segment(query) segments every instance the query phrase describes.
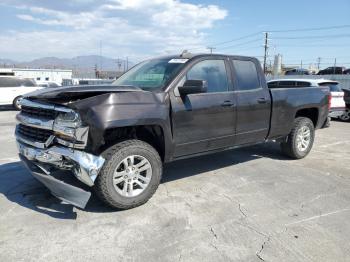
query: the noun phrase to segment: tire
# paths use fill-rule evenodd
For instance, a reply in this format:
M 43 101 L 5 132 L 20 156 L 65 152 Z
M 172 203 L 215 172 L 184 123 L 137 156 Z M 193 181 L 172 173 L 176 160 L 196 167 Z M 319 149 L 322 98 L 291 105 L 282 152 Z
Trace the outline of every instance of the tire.
M 17 110 L 21 110 L 21 106 L 18 104 L 19 100 L 23 97 L 21 96 L 17 96 L 13 101 L 12 106 L 13 104 L 13 107 Z
M 346 110 L 339 118 L 341 121 L 348 122 L 350 121 L 350 109 L 348 108 L 346 108 Z
M 157 189 L 160 183 L 162 175 L 162 162 L 158 153 L 151 145 L 139 140 L 127 140 L 116 144 L 105 151 L 102 155 L 106 160 L 102 169 L 96 180 L 95 187 L 95 191 L 98 197 L 109 206 L 119 209 L 130 209 L 141 205 L 147 202 L 153 195 Z M 141 162 L 147 163 L 138 168 L 137 166 L 142 164 Z M 147 179 L 148 185 L 143 184 Z M 137 169 L 135 172 L 130 169 Z M 136 164 L 139 159 L 143 159 Z M 117 182 L 122 178 L 121 182 Z M 126 192 L 124 190 L 126 185 Z M 146 170 L 140 171 L 145 168 Z M 143 177 L 141 181 L 141 176 Z
M 281 148 L 283 153 L 289 157 L 293 159 L 299 159 L 303 158 L 308 155 L 312 148 L 314 140 L 315 134 L 314 126 L 312 121 L 308 118 L 304 117 L 299 117 L 294 120 L 294 124 L 292 129 L 290 133 L 287 138 L 286 142 L 281 143 Z M 299 139 L 301 134 L 307 134 L 306 130 L 309 130 L 309 136 L 308 140 Z M 308 141 L 307 146 L 306 141 Z

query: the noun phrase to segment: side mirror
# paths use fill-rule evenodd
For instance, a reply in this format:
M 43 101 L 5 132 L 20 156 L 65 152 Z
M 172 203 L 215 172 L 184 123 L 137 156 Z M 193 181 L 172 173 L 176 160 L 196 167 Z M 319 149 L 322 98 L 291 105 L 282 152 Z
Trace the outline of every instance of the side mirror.
M 207 82 L 204 80 L 186 80 L 183 86 L 179 87 L 178 88 L 180 95 L 183 96 L 190 94 L 203 93 L 205 93 L 207 90 Z

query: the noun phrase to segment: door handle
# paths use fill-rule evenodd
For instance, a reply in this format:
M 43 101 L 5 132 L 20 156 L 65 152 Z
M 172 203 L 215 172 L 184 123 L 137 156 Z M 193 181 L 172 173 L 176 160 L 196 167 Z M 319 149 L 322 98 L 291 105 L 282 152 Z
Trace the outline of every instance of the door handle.
M 267 103 L 267 100 L 264 98 L 260 98 L 256 100 L 258 101 L 257 102 L 261 104 Z
M 220 105 L 223 107 L 230 107 L 234 106 L 233 102 L 231 101 L 225 101 Z

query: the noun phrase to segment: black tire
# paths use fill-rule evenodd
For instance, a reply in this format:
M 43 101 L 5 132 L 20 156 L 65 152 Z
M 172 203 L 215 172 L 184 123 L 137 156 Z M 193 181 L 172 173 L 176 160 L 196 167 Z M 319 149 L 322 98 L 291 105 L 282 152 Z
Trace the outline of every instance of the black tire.
M 130 209 L 141 205 L 145 203 L 150 199 L 157 189 L 160 183 L 162 175 L 162 162 L 158 153 L 151 145 L 139 140 L 127 140 L 116 144 L 105 151 L 102 155 L 106 160 L 96 180 L 95 186 L 95 191 L 98 197 L 109 206 L 119 209 Z M 116 169 L 121 161 L 131 155 L 140 155 L 148 160 L 152 168 L 152 176 L 148 185 L 141 194 L 131 197 L 126 197 L 118 193 L 115 189 L 113 183 L 113 176 Z
M 303 158 L 308 155 L 312 148 L 315 136 L 315 131 L 313 123 L 309 118 L 303 117 L 299 117 L 294 120 L 294 124 L 292 129 L 290 133 L 287 138 L 287 141 L 281 143 L 281 148 L 284 154 L 291 158 L 295 159 L 299 159 Z M 307 148 L 303 151 L 299 150 L 298 147 L 297 139 L 298 131 L 302 129 L 304 126 L 309 128 L 310 132 L 310 139 Z
M 344 122 L 350 122 L 350 108 L 346 108 L 346 110 L 343 114 L 343 115 L 339 117 L 340 120 Z
M 18 104 L 18 101 L 23 97 L 21 96 L 17 96 L 13 101 L 12 106 L 13 104 L 13 108 L 15 108 L 17 110 L 21 110 L 21 108 Z

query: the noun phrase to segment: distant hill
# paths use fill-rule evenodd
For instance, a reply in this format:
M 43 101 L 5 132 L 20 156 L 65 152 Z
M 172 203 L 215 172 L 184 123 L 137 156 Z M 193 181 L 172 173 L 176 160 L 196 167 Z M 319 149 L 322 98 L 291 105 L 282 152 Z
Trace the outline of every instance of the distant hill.
M 117 59 L 114 59 L 102 56 L 92 55 L 86 56 L 79 56 L 72 58 L 45 57 L 37 59 L 30 61 L 15 61 L 8 59 L 0 59 L 0 67 L 13 67 L 36 68 L 45 68 L 52 69 L 50 68 L 70 69 L 78 71 L 93 71 L 96 65 L 100 71 L 102 65 L 102 70 L 111 71 L 124 71 L 124 64 L 126 67 L 126 61 L 122 59 L 119 60 L 119 63 L 117 63 Z M 133 63 L 129 61 L 129 68 Z

